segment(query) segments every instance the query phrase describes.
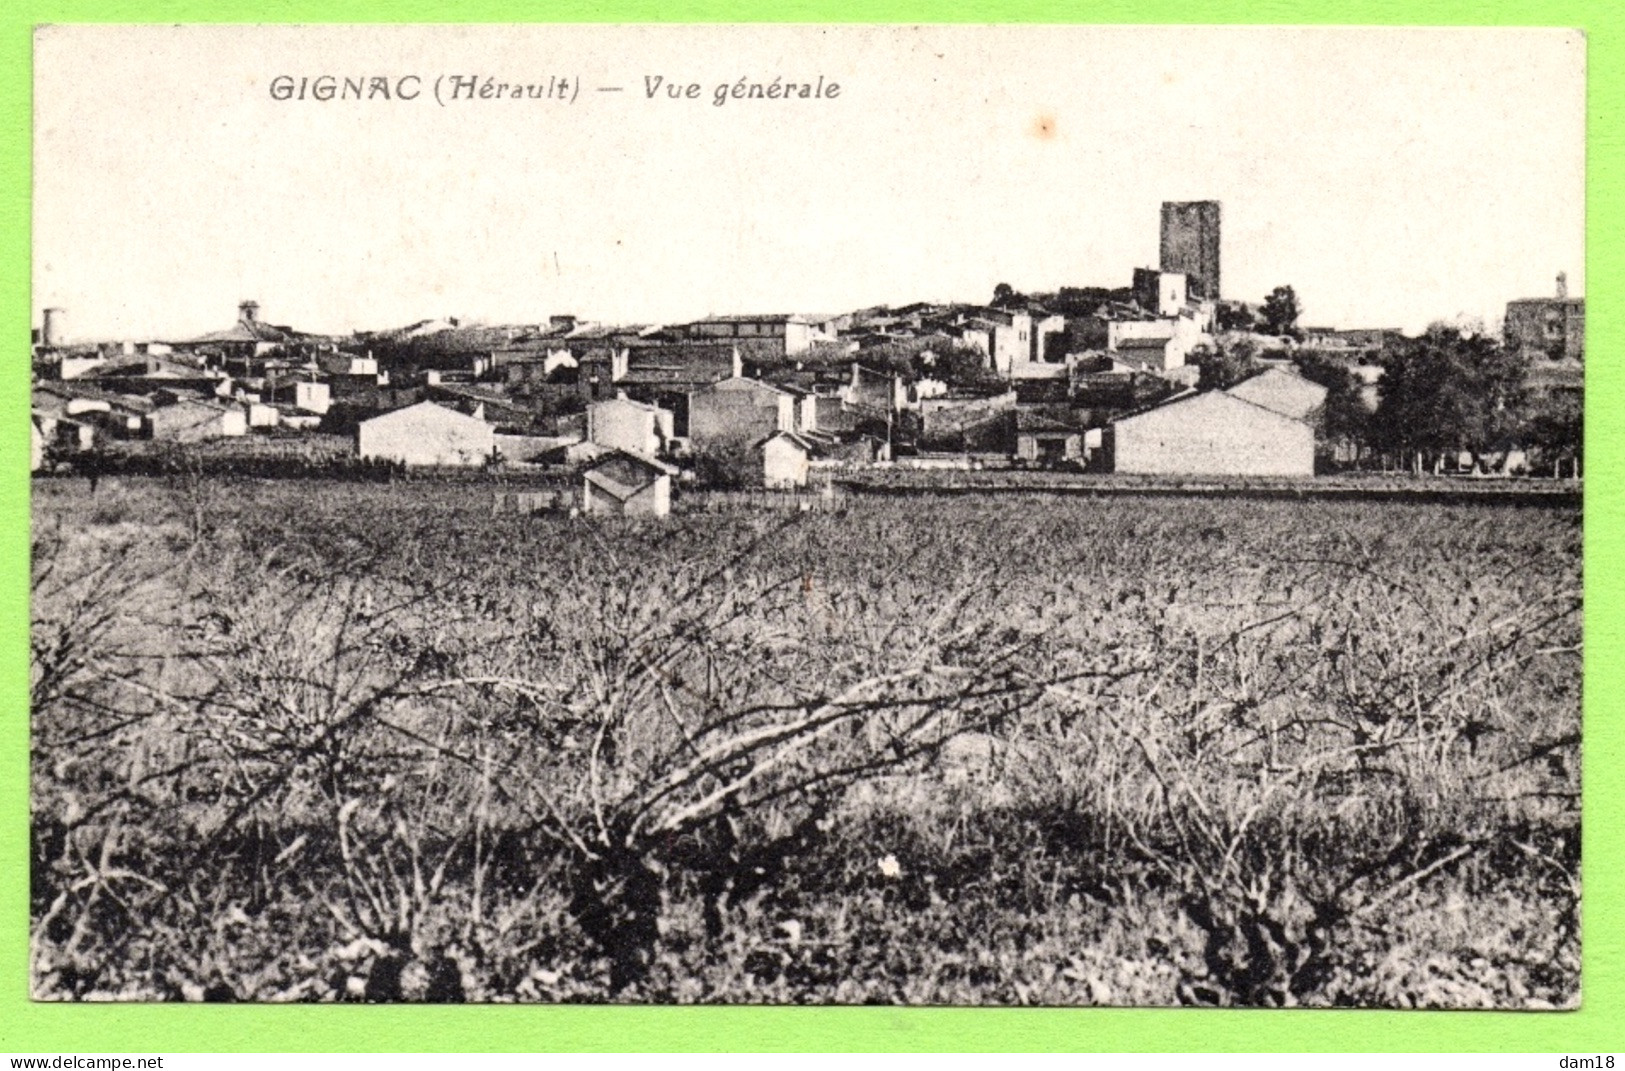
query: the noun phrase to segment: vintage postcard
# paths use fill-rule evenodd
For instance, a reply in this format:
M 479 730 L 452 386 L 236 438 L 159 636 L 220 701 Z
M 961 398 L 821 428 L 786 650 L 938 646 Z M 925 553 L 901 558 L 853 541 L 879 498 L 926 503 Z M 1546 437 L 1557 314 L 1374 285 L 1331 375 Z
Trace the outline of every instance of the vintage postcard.
M 34 32 L 30 991 L 35 1001 L 833 1004 L 1571 1009 L 1579 1005 L 1586 38 L 1557 29 L 1006 26 L 58 26 Z

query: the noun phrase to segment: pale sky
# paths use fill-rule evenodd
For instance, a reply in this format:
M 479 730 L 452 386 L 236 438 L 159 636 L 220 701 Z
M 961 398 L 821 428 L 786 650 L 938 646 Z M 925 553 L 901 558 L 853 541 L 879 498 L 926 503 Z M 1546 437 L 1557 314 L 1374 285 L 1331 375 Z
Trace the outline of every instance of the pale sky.
M 920 300 L 986 300 L 1001 280 L 1023 290 L 1127 284 L 1135 266 L 1157 266 L 1160 201 L 1221 200 L 1223 296 L 1258 301 L 1276 284 L 1295 286 L 1307 324 L 1419 328 L 1436 319 L 1500 319 L 1507 299 L 1551 294 L 1559 269 L 1576 296 L 1584 291 L 1584 37 L 1555 30 L 1269 29 L 1044 27 L 62 27 L 40 30 L 35 51 L 34 309 L 64 307 L 69 338 L 182 338 L 231 325 L 239 299 L 258 299 L 264 319 L 318 332 L 388 327 L 443 315 L 488 322 L 533 322 L 559 312 L 608 321 L 674 321 L 727 312 L 827 312 Z M 273 100 L 273 78 L 420 77 L 417 100 Z M 433 100 L 433 82 L 456 74 L 524 84 L 580 80 L 577 100 Z M 839 83 L 835 99 L 713 100 L 717 85 L 747 82 Z M 647 98 L 651 78 L 700 86 L 698 99 Z

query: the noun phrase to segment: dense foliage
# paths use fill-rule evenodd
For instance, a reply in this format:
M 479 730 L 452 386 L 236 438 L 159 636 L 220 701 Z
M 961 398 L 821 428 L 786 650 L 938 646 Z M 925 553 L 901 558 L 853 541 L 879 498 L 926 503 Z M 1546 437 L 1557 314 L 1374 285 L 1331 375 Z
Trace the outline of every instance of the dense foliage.
M 1198 369 L 1197 390 L 1227 390 L 1262 370 L 1263 366 L 1259 363 L 1257 346 L 1244 338 L 1233 342 L 1221 342 L 1196 348 L 1191 355 L 1191 361 Z
M 33 992 L 42 999 L 833 1001 L 1541 1007 L 1578 1000 L 1580 527 L 1577 510 L 1388 504 L 983 496 L 853 499 L 845 514 L 679 514 L 663 524 L 490 515 L 489 491 L 470 485 L 128 479 L 88 492 L 83 481 L 41 481 L 35 494 L 33 595 Z
M 1386 357 L 1380 386 L 1381 403 L 1373 419 L 1373 434 L 1388 448 L 1419 451 L 1467 450 L 1476 455 L 1505 446 L 1522 438 L 1527 415 L 1524 382 L 1526 369 L 1523 358 L 1493 338 L 1437 324 L 1416 339 L 1405 339 Z
M 1276 287 L 1266 296 L 1261 309 L 1262 330 L 1269 334 L 1296 338 L 1301 336 L 1297 323 L 1300 313 L 1298 300 L 1294 290 L 1290 285 Z

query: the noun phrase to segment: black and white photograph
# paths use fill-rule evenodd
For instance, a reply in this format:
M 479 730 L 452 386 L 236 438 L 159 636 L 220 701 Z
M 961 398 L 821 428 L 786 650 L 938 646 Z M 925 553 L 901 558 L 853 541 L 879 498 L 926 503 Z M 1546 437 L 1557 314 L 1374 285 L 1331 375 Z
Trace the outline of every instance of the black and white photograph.
M 1581 734 L 1586 35 L 1559 28 L 779 25 L 77 25 L 38 26 L 33 49 L 29 990 L 34 1001 L 1201 1007 L 1564 1010 L 1581 1006 Z

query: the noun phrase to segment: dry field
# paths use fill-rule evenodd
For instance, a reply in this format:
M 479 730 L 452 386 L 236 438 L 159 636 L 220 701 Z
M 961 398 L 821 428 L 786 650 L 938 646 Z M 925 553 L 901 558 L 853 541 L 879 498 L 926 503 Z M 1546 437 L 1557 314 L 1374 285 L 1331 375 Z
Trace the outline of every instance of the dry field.
M 40 999 L 330 1001 L 365 1000 L 1327 1005 L 1565 1007 L 1579 1000 L 1580 515 L 1572 508 L 1023 495 L 853 499 L 840 513 L 681 513 L 664 523 L 614 523 L 562 516 L 495 516 L 480 486 L 134 477 L 37 481 L 33 509 L 33 990 Z

